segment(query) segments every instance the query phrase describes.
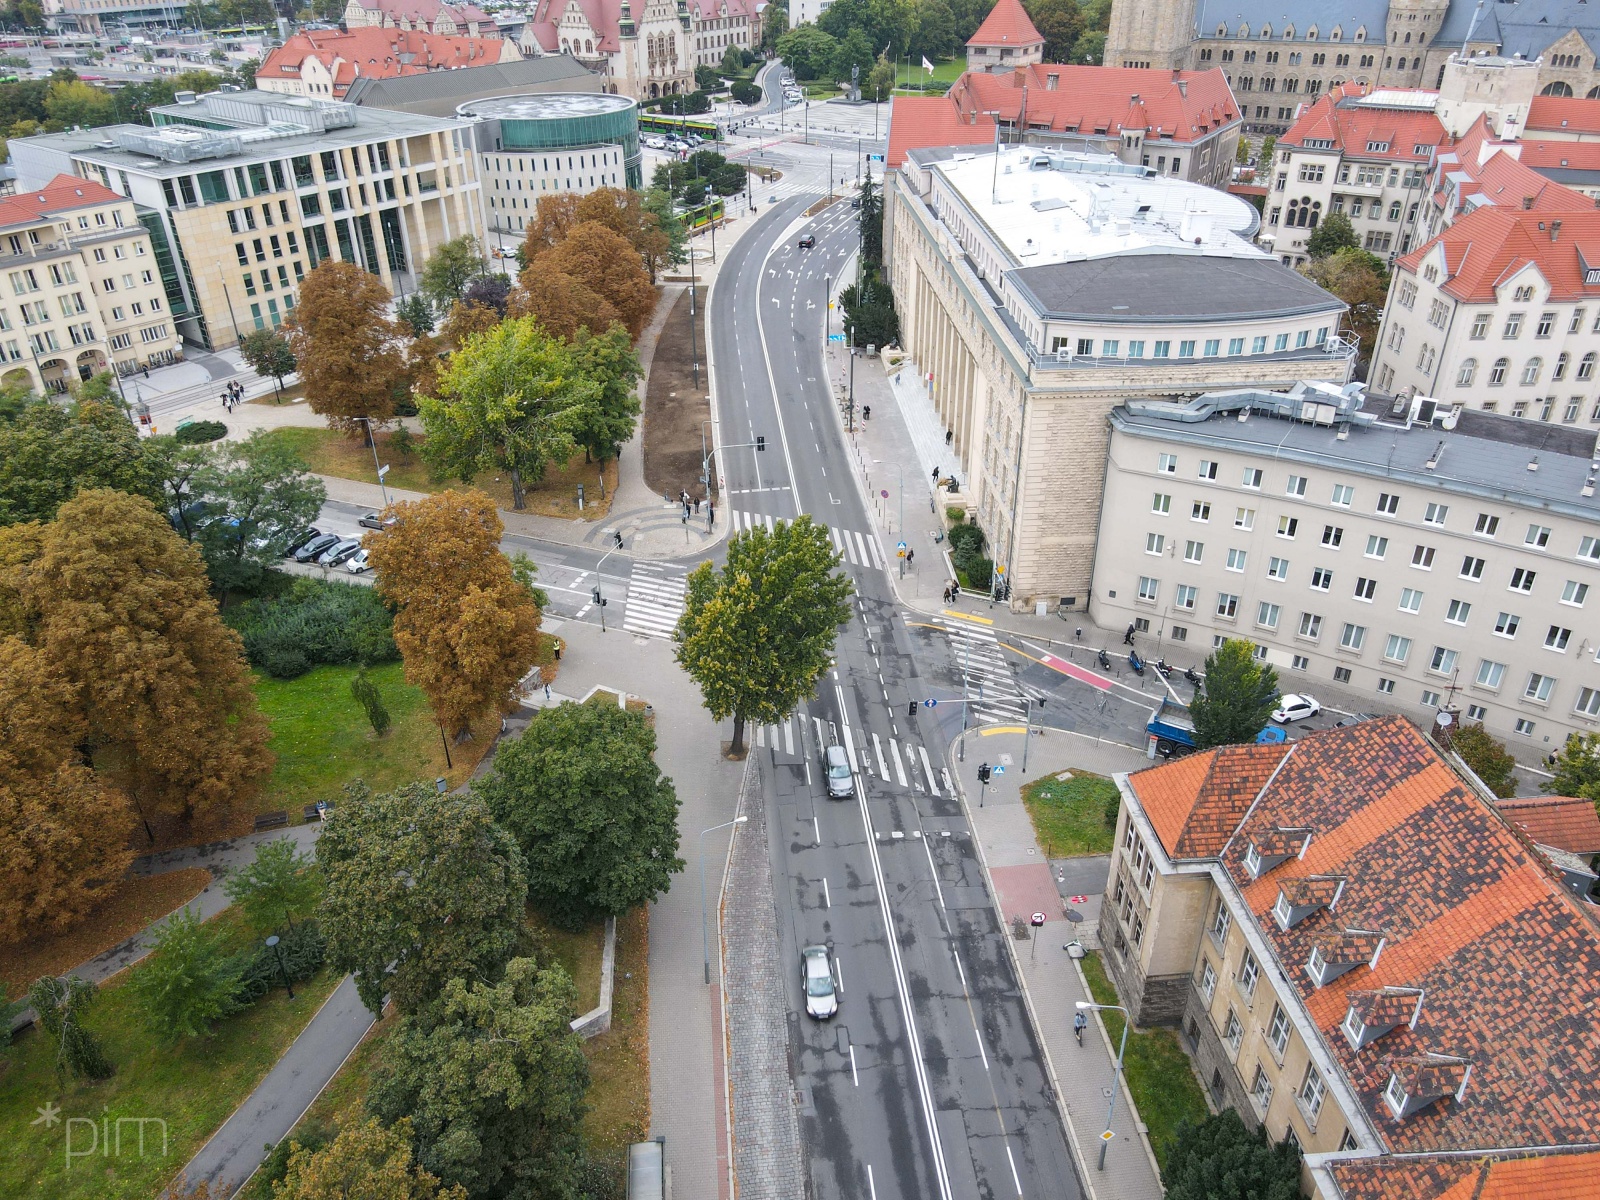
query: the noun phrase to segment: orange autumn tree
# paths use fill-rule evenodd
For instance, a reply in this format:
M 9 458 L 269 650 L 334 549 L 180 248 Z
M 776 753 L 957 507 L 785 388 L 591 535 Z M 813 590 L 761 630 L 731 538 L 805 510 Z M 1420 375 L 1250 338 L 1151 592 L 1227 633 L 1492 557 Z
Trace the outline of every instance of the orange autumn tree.
M 392 297 L 378 278 L 354 264 L 327 259 L 307 275 L 287 331 L 311 409 L 328 420 L 330 428 L 346 433 L 369 432 L 363 417 L 380 426 L 394 418 L 396 399 L 406 380 L 405 339 L 387 311 Z
M 539 254 L 529 265 L 535 275 L 564 274 L 602 298 L 614 309 L 633 340 L 637 340 L 654 310 L 657 294 L 640 256 L 624 236 L 603 224 L 590 221 L 575 224 L 559 244 Z

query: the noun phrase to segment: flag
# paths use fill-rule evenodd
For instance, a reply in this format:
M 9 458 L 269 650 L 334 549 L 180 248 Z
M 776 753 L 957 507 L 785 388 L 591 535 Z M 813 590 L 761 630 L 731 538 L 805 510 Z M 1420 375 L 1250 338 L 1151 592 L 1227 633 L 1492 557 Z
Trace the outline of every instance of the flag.
M 921 61 L 922 69 L 931 74 L 935 69 L 933 64 L 924 55 Z

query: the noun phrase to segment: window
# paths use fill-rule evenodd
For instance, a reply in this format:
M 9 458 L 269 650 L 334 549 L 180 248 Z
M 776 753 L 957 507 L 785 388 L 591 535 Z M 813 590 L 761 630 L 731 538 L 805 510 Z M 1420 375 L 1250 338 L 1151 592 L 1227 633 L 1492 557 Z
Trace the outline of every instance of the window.
M 1470 603 L 1457 599 L 1452 599 L 1448 605 L 1446 618 L 1448 622 L 1460 625 L 1465 625 L 1469 616 L 1471 607 Z
M 1560 602 L 1578 607 L 1582 607 L 1586 599 L 1588 584 L 1569 580 L 1564 585 Z
M 1459 576 L 1464 579 L 1481 580 L 1486 562 L 1481 558 L 1468 555 L 1464 557 Z
M 1147 537 L 1146 554 L 1161 555 L 1164 551 L 1165 538 L 1163 534 L 1149 533 Z
M 1201 976 L 1198 987 L 1200 992 L 1209 1004 L 1214 995 L 1216 980 L 1216 970 L 1207 958 L 1203 963 Z
M 1381 515 L 1396 515 L 1398 506 L 1399 498 L 1397 494 L 1381 493 L 1376 506 L 1376 512 Z
M 1363 649 L 1367 631 L 1367 627 L 1347 623 L 1342 626 L 1340 641 L 1340 648 L 1358 653 Z
M 1403 588 L 1398 608 L 1404 612 L 1416 613 L 1420 611 L 1423 593 L 1417 589 Z
M 1431 525 L 1444 526 L 1449 509 L 1447 505 L 1431 501 L 1425 508 L 1424 522 Z
M 1357 580 L 1353 594 L 1355 599 L 1370 602 L 1375 598 L 1376 580 L 1372 578 L 1362 577 Z
M 1499 517 L 1484 513 L 1478 513 L 1473 532 L 1477 535 L 1490 538 L 1495 537 L 1498 527 Z
M 1509 359 L 1503 357 L 1495 360 L 1490 370 L 1488 382 L 1491 386 L 1503 385 L 1506 373 L 1509 367 Z
M 1364 556 L 1380 560 L 1386 557 L 1388 538 L 1375 535 L 1369 535 Z
M 1151 512 L 1165 515 L 1169 513 L 1172 499 L 1169 494 L 1155 493 L 1153 497 Z
M 1535 728 L 1535 722 L 1526 718 L 1518 718 L 1515 723 L 1515 731 L 1520 735 L 1530 737 L 1533 735 Z
M 1243 1028 L 1239 1018 L 1234 1009 L 1230 1007 L 1223 1031 L 1222 1038 L 1229 1048 L 1231 1053 L 1237 1054 L 1242 1038 Z
M 1249 489 L 1260 489 L 1262 483 L 1263 473 L 1262 469 L 1246 467 L 1243 472 L 1242 486 Z
M 1503 329 L 1503 339 L 1513 339 L 1519 337 L 1522 323 L 1525 313 L 1513 313 L 1508 316 Z
M 1600 717 L 1600 689 L 1589 687 L 1581 687 L 1579 691 L 1574 711 L 1580 714 L 1592 717 Z
M 1315 1066 L 1308 1063 L 1305 1076 L 1299 1092 L 1299 1099 L 1302 1110 L 1314 1127 L 1325 1093 L 1325 1084 Z
M 1524 690 L 1524 698 L 1540 703 L 1548 703 L 1556 681 L 1552 677 L 1537 673 L 1531 673 Z
M 1318 567 L 1313 570 L 1310 585 L 1313 590 L 1326 591 L 1330 590 L 1332 579 L 1332 572 L 1329 568 Z
M 1547 547 L 1551 533 L 1551 528 L 1536 524 L 1530 524 L 1525 539 L 1525 545 L 1540 548 Z
M 1252 996 L 1259 977 L 1259 964 L 1252 952 L 1246 949 L 1237 978 L 1240 992 L 1248 998 Z
M 1435 552 L 1433 547 L 1417 545 L 1414 549 L 1411 565 L 1416 568 L 1426 570 L 1432 570 Z
M 1237 594 L 1219 593 L 1216 611 L 1216 615 L 1223 618 L 1232 619 L 1236 617 L 1240 598 Z
M 1257 336 L 1252 339 L 1251 354 L 1261 354 L 1266 352 L 1268 338 L 1265 336 Z
M 1536 326 L 1536 338 L 1550 338 L 1555 321 L 1555 314 L 1551 312 L 1546 312 L 1541 314 Z
M 1286 488 L 1286 495 L 1298 497 L 1303 497 L 1306 493 L 1307 481 L 1306 477 L 1290 474 Z
M 1289 563 L 1287 559 L 1273 557 L 1269 559 L 1267 575 L 1271 579 L 1282 581 L 1286 579 L 1288 574 Z
M 1452 649 L 1435 646 L 1430 659 L 1429 669 L 1433 672 L 1449 676 L 1455 669 L 1458 658 L 1457 652 Z
M 1314 641 L 1320 638 L 1322 616 L 1315 614 L 1302 612 L 1296 636 Z
M 1161 453 L 1158 459 L 1158 471 L 1166 473 L 1175 473 L 1177 469 L 1177 455 L 1168 453 Z
M 1197 595 L 1197 588 L 1187 585 L 1180 585 L 1176 587 L 1174 604 L 1179 608 L 1192 611 L 1195 607 Z
M 1241 549 L 1230 548 L 1227 555 L 1226 569 L 1230 571 L 1242 572 L 1246 569 L 1247 552 Z
M 1185 546 L 1184 561 L 1197 564 L 1203 561 L 1204 543 L 1193 540 L 1187 540 Z
M 1501 611 L 1498 615 L 1494 629 L 1495 634 L 1508 638 L 1515 638 L 1520 622 L 1520 617 L 1516 614 Z
M 1292 539 L 1297 536 L 1298 519 L 1293 517 L 1281 516 L 1278 523 L 1277 536 L 1281 538 Z
M 1470 387 L 1473 382 L 1477 365 L 1475 358 L 1468 358 L 1462 362 L 1458 370 L 1457 385 L 1461 387 Z
M 1217 476 L 1218 465 L 1216 462 L 1208 460 L 1201 460 L 1199 465 L 1198 478 L 1209 480 L 1215 480 Z
M 1596 361 L 1596 353 L 1591 351 L 1585 354 L 1580 362 L 1576 377 L 1580 381 L 1588 381 L 1593 377 Z
M 1350 507 L 1353 501 L 1353 485 L 1335 484 L 1332 491 L 1331 503 L 1337 506 Z
M 1411 639 L 1392 634 L 1387 637 L 1384 654 L 1386 660 L 1401 664 L 1408 660 L 1411 644 Z
M 1267 1040 L 1280 1059 L 1286 1051 L 1290 1037 L 1291 1027 L 1288 1015 L 1281 1005 L 1275 1003 L 1266 1034 Z
M 1565 651 L 1570 641 L 1572 630 L 1555 625 L 1550 625 L 1543 645 L 1547 649 L 1561 652 Z
M 1325 525 L 1322 535 L 1321 544 L 1326 547 L 1337 549 L 1342 544 L 1343 527 L 1331 525 Z
M 1236 514 L 1234 520 L 1234 527 L 1248 531 L 1253 529 L 1255 514 L 1255 509 L 1241 507 L 1236 509 Z
M 1258 1063 L 1251 1087 L 1251 1093 L 1252 1099 L 1260 1112 L 1264 1115 L 1270 1107 L 1274 1090 L 1273 1084 L 1262 1067 Z
M 1196 501 L 1192 503 L 1191 514 L 1191 520 L 1199 522 L 1209 522 L 1211 511 L 1211 503 L 1204 501 Z
M 1503 680 L 1506 668 L 1505 664 L 1485 659 L 1481 659 L 1474 680 L 1476 686 L 1497 691 Z
M 1514 568 L 1509 586 L 1510 590 L 1520 591 L 1526 593 L 1531 592 L 1538 572 L 1525 568 Z
M 1229 339 L 1228 354 L 1231 356 L 1242 355 L 1244 352 L 1244 339 L 1241 337 Z
M 1280 606 L 1264 601 L 1259 603 L 1256 624 L 1266 629 L 1276 629 L 1279 623 L 1281 612 Z
M 1581 538 L 1578 553 L 1578 558 L 1596 561 L 1600 561 L 1600 537 L 1586 535 Z
M 1209 929 L 1211 935 L 1220 946 L 1225 943 L 1231 924 L 1231 914 L 1224 903 L 1219 903 L 1218 908 Z

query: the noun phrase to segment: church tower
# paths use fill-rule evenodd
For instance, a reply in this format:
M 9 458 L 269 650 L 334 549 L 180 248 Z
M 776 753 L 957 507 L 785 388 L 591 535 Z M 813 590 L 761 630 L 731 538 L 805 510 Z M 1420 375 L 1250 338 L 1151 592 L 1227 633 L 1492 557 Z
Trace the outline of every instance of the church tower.
M 1162 3 L 1145 0 L 1113 0 L 1104 59 L 1105 66 L 1132 66 L 1171 69 L 1189 68 L 1190 46 L 1193 39 L 1197 0 L 1172 0 Z
M 1423 69 L 1425 56 L 1439 34 L 1449 6 L 1449 0 L 1390 0 L 1385 29 L 1385 42 L 1378 78 L 1378 85 L 1383 87 L 1428 88 L 1435 84 L 1435 79 L 1425 79 Z

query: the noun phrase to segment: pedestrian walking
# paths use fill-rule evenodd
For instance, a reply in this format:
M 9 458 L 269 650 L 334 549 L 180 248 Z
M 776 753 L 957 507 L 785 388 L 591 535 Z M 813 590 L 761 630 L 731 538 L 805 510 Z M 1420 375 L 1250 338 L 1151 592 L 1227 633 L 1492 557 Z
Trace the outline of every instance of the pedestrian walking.
M 907 564 L 910 565 L 914 560 L 914 549 L 908 548 L 906 555 Z
M 550 703 L 552 698 L 549 684 L 545 683 L 543 688 L 545 700 L 547 704 Z
M 1076 1013 L 1073 1023 L 1074 1034 L 1080 1047 L 1083 1045 L 1083 1034 L 1087 1024 L 1087 1020 L 1085 1015 L 1081 1010 Z
M 936 466 L 932 472 L 932 478 L 935 485 L 937 485 L 941 472 L 940 467 Z
M 700 511 L 701 501 L 701 497 L 696 497 L 694 500 L 694 511 L 695 515 L 698 515 Z
M 947 447 L 951 446 L 953 442 L 953 430 L 947 430 L 945 437 L 945 443 Z
M 149 380 L 149 368 L 147 363 L 143 369 L 143 374 L 145 379 Z
M 1135 626 L 1131 623 L 1127 626 L 1122 644 L 1132 646 L 1134 642 Z

